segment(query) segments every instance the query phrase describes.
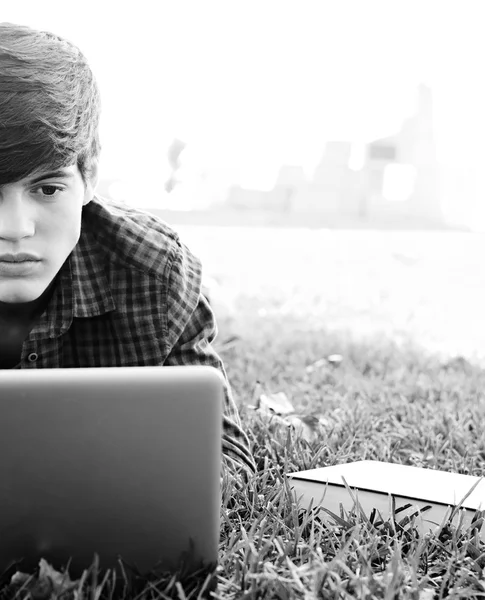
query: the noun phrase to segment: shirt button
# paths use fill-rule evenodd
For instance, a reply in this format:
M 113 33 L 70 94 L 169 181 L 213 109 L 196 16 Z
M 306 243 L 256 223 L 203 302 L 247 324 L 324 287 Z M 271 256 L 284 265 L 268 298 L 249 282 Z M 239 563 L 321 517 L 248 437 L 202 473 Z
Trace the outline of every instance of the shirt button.
M 28 355 L 28 361 L 31 362 L 35 362 L 38 358 L 38 354 L 34 352 Z

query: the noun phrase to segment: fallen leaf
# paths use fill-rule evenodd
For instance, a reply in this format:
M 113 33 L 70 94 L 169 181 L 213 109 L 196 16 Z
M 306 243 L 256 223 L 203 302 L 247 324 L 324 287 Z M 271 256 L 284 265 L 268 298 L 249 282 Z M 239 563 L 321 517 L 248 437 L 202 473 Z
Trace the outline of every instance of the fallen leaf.
M 310 373 L 322 368 L 329 364 L 333 366 L 339 366 L 343 359 L 342 355 L 338 354 L 332 354 L 324 358 L 319 359 L 306 367 L 306 372 Z
M 310 373 L 327 365 L 327 358 L 323 358 L 318 360 L 307 366 L 305 370 Z
M 318 436 L 321 426 L 326 426 L 329 424 L 326 419 L 312 415 L 308 415 L 296 414 L 294 407 L 284 392 L 279 392 L 271 394 L 266 394 L 262 393 L 263 387 L 260 381 L 256 381 L 255 388 L 253 394 L 253 401 L 256 404 L 249 406 L 266 416 L 270 416 L 273 426 L 281 425 L 287 427 L 292 427 L 296 434 L 309 442 L 314 441 Z
M 295 412 L 296 411 L 284 392 L 279 392 L 267 395 L 262 393 L 259 397 L 259 408 L 268 412 L 272 412 L 278 415 L 287 415 Z
M 77 600 L 78 596 L 77 588 L 79 581 L 72 581 L 67 573 L 62 573 L 53 568 L 47 561 L 41 559 L 39 563 L 39 571 L 37 576 L 30 575 L 20 572 L 16 572 L 11 579 L 10 585 L 15 587 L 24 586 L 24 588 L 29 594 L 30 598 L 37 600 L 54 600 L 62 596 L 67 599 Z
M 285 418 L 286 425 L 294 427 L 295 434 L 304 439 L 308 442 L 311 442 L 315 440 L 317 436 L 317 432 L 315 428 L 310 425 L 308 421 L 296 415 L 292 415 Z

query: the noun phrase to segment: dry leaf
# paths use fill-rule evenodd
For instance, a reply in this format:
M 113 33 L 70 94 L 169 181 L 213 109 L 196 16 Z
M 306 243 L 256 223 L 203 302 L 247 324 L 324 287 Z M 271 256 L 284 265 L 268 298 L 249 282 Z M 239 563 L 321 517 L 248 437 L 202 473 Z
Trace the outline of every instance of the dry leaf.
M 310 373 L 322 368 L 330 364 L 335 367 L 340 365 L 343 359 L 343 356 L 339 354 L 332 354 L 324 358 L 319 359 L 306 367 L 306 372 Z
M 328 420 L 311 415 L 306 415 L 296 414 L 293 406 L 284 392 L 279 392 L 271 394 L 266 394 L 262 393 L 263 387 L 260 381 L 256 381 L 256 385 L 253 395 L 253 401 L 256 405 L 251 405 L 251 408 L 258 410 L 264 415 L 271 416 L 271 420 L 273 424 L 280 425 L 287 427 L 292 427 L 296 434 L 309 442 L 314 441 L 318 436 L 320 430 L 320 426 L 328 426 Z
M 290 426 L 293 426 L 295 433 L 300 437 L 304 439 L 308 442 L 311 442 L 315 440 L 317 436 L 316 430 L 309 424 L 307 420 L 296 415 L 292 415 L 285 418 L 285 422 Z
M 305 371 L 310 373 L 327 365 L 327 360 L 326 358 L 322 358 L 307 366 Z
M 342 355 L 338 354 L 332 354 L 327 357 L 328 362 L 334 366 L 336 366 L 340 365 L 343 359 Z
M 258 408 L 268 412 L 272 412 L 278 415 L 287 415 L 295 412 L 296 411 L 284 392 L 278 392 L 270 395 L 262 394 L 259 397 L 259 403 Z
M 55 569 L 45 560 L 41 559 L 39 563 L 39 572 L 37 576 L 29 575 L 21 572 L 17 572 L 12 576 L 10 584 L 17 587 L 24 586 L 25 591 L 29 593 L 30 597 L 35 600 L 55 600 L 61 596 L 77 600 L 78 594 L 77 589 L 79 581 L 72 581 L 67 573 L 61 573 Z
M 318 417 L 314 415 L 300 415 L 296 414 L 285 417 L 285 420 L 288 424 L 293 426 L 296 433 L 303 437 L 306 441 L 311 442 L 317 439 L 321 432 L 321 427 L 327 427 L 330 423 L 322 417 Z

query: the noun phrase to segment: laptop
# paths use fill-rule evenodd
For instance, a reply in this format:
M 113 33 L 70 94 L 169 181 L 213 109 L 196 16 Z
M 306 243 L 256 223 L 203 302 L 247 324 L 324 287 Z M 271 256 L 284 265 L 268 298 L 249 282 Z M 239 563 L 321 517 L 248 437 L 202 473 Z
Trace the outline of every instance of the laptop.
M 144 575 L 155 569 L 171 571 L 183 564 L 189 571 L 217 564 L 221 504 L 220 479 L 223 389 L 222 376 L 215 368 L 206 366 L 166 367 L 79 368 L 1 371 L 0 379 L 0 573 L 22 558 L 15 570 L 32 573 L 42 557 L 58 570 L 68 566 L 70 576 L 78 577 L 93 564 L 94 556 L 98 556 L 100 569 L 120 567 L 120 559 Z

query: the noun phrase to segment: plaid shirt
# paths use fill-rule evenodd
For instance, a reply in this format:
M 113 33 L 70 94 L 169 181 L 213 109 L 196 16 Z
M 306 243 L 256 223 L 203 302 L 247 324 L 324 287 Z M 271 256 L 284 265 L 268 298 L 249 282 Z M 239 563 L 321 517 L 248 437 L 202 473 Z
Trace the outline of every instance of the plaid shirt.
M 223 420 L 222 461 L 233 470 L 256 471 L 246 434 L 242 430 L 238 410 L 233 399 L 222 361 L 211 345 L 218 331 L 213 313 L 206 299 L 201 293 L 201 263 L 180 240 L 176 232 L 155 216 L 96 196 L 83 210 L 80 240 L 60 270 L 54 291 L 45 311 L 37 321 L 22 346 L 21 361 L 16 368 L 56 368 L 176 365 L 207 365 L 216 367 L 224 376 L 225 402 Z

